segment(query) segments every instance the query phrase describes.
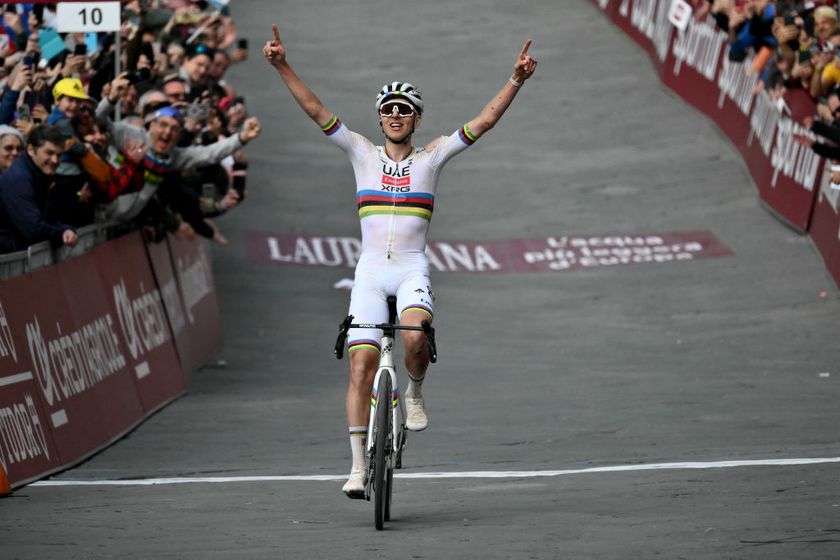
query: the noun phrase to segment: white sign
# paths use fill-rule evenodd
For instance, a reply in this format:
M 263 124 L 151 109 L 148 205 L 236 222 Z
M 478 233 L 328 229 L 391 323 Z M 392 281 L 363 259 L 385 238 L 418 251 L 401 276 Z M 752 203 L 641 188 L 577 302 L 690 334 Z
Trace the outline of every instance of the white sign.
M 690 21 L 692 14 L 692 7 L 684 0 L 672 0 L 672 1 L 668 15 L 670 22 L 681 31 L 685 31 Z
M 121 2 L 113 1 L 111 2 L 58 2 L 56 13 L 56 23 L 57 31 L 62 33 L 87 32 L 111 32 L 120 30 Z

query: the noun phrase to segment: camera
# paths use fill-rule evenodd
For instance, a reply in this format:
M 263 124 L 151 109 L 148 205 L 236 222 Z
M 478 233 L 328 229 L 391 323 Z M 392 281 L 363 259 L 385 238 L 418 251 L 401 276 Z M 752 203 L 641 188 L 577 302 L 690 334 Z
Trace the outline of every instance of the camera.
M 130 84 L 134 84 L 145 81 L 151 78 L 151 71 L 147 68 L 140 68 L 128 74 L 126 77 Z
M 206 120 L 209 116 L 209 106 L 199 103 L 192 103 L 187 105 L 185 109 L 185 113 L 186 117 L 191 119 L 195 121 L 202 121 Z

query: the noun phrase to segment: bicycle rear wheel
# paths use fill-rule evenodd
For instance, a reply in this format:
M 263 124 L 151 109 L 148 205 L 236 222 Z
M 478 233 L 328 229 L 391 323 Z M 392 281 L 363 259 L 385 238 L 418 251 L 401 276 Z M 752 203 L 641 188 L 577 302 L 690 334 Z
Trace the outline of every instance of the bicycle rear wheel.
M 374 427 L 374 454 L 373 485 L 375 497 L 375 528 L 382 531 L 384 525 L 384 521 L 390 517 L 389 512 L 386 516 L 386 511 L 390 509 L 388 503 L 389 496 L 388 481 L 388 467 L 387 455 L 390 451 L 388 441 L 391 431 L 391 379 L 389 374 L 385 373 L 380 376 L 380 381 L 377 390 L 377 400 Z
M 385 505 L 384 514 L 384 521 L 391 521 L 391 503 L 393 484 L 393 478 L 394 476 L 392 468 L 387 468 L 386 491 Z

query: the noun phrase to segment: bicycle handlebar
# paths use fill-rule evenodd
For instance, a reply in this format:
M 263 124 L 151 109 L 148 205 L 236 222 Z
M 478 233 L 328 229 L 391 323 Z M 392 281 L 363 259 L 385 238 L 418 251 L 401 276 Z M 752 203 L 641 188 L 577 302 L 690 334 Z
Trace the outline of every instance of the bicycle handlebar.
M 340 360 L 343 356 L 348 330 L 352 328 L 386 329 L 401 330 L 422 331 L 426 336 L 429 349 L 431 363 L 436 363 L 437 359 L 437 355 L 435 337 L 435 330 L 428 321 L 423 321 L 420 326 L 405 326 L 386 323 L 378 324 L 353 324 L 353 315 L 348 315 L 339 326 L 339 332 L 334 351 L 336 358 Z

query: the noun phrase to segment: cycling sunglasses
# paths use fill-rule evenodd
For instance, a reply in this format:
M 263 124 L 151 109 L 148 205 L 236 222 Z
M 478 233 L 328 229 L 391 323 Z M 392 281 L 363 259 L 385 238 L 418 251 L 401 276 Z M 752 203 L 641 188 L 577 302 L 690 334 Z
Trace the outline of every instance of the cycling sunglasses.
M 407 117 L 411 116 L 415 113 L 415 109 L 410 103 L 399 100 L 384 102 L 380 107 L 380 115 L 386 117 L 391 117 L 395 108 L 399 116 L 402 117 Z

